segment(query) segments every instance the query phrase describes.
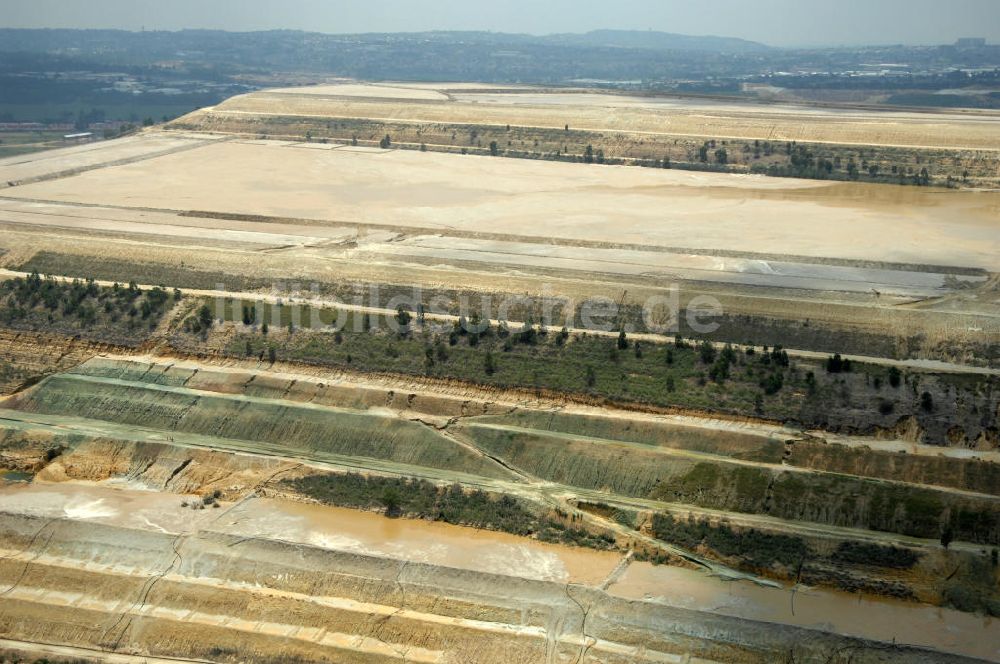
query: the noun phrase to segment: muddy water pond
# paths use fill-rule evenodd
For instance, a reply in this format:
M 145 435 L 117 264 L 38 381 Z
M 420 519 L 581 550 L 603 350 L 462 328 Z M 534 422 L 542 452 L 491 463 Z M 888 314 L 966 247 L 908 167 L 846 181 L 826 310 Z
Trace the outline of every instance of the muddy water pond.
M 31 483 L 34 474 L 16 471 L 0 471 L 0 486 L 8 484 L 16 484 Z
M 622 559 L 622 554 L 548 544 L 503 533 L 468 528 L 437 522 L 387 518 L 379 514 L 348 509 L 255 498 L 232 510 L 222 524 L 242 534 L 270 537 L 327 548 L 497 574 L 544 580 L 585 584 L 600 584 L 615 568 Z
M 504 534 L 432 522 L 388 518 L 376 513 L 258 498 L 219 509 L 193 509 L 181 505 L 185 497 L 92 483 L 18 483 L 0 484 L 0 511 L 110 524 L 141 530 L 178 533 L 194 532 L 202 528 L 245 536 L 257 536 L 327 548 L 510 576 L 599 586 L 615 569 L 622 559 L 621 554 L 548 544 Z M 762 587 L 749 582 L 723 580 L 698 571 L 633 562 L 607 589 L 610 595 L 767 623 L 784 624 L 884 642 L 911 645 L 1000 662 L 1000 620 L 914 603 L 870 598 L 823 589 Z
M 653 601 L 675 606 L 764 622 L 792 625 L 884 642 L 910 645 L 1000 662 L 1000 620 L 921 604 L 869 597 L 823 589 L 801 588 L 794 590 L 759 586 L 752 583 L 725 581 L 697 571 L 634 562 L 623 575 L 607 589 L 610 594 L 629 599 Z

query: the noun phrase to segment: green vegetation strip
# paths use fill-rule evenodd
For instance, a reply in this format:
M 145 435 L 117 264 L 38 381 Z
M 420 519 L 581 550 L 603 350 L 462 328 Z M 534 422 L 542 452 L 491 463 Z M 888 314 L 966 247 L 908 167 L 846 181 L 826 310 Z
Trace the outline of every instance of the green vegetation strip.
M 622 336 L 618 340 L 583 334 L 579 336 L 530 324 L 518 328 L 467 321 L 467 327 L 420 326 L 418 314 L 404 312 L 399 315 L 408 325 L 401 333 L 390 330 L 385 317 L 344 311 L 318 310 L 321 322 L 336 322 L 339 332 L 322 332 L 299 328 L 315 311 L 304 306 L 227 301 L 221 315 L 238 326 L 235 334 L 228 337 L 223 351 L 230 355 L 267 361 L 281 360 L 347 368 L 365 372 L 388 372 L 463 380 L 491 386 L 545 390 L 600 400 L 756 416 L 837 431 L 872 433 L 878 426 L 890 430 L 909 417 L 926 431 L 925 442 L 945 444 L 957 433 L 970 441 L 996 434 L 997 420 L 994 395 L 1000 391 L 1000 378 L 993 376 L 952 377 L 925 373 L 903 374 L 896 369 L 873 365 L 794 360 L 778 348 L 718 349 L 706 341 L 694 343 L 681 339 L 671 344 L 646 343 Z M 172 341 L 178 348 L 198 351 L 207 329 L 197 326 L 202 336 L 177 334 Z M 216 313 L 209 309 L 205 313 L 210 320 Z
M 0 281 L 0 324 L 11 329 L 41 331 L 71 336 L 80 335 L 91 340 L 114 344 L 137 345 L 149 337 L 162 318 L 181 298 L 179 291 L 169 292 L 161 287 L 143 291 L 134 284 L 105 287 L 96 285 L 93 280 L 65 282 L 41 277 L 36 272 L 27 277 Z
M 690 518 L 686 520 L 676 519 L 668 515 L 656 514 L 653 519 L 652 530 L 656 538 L 693 551 L 703 546 L 723 557 L 735 557 L 758 568 L 767 568 L 776 563 L 788 568 L 793 568 L 803 563 L 810 552 L 808 545 L 800 538 L 791 536 L 766 533 L 755 529 L 745 529 L 738 531 L 724 524 L 714 525 L 705 520 Z
M 472 424 L 502 425 L 555 433 L 592 437 L 717 455 L 768 463 L 781 463 L 784 452 L 784 442 L 767 435 L 743 432 L 731 428 L 716 430 L 700 427 L 627 418 L 521 410 L 507 415 L 477 417 L 471 420 Z
M 495 496 L 480 490 L 466 490 L 458 484 L 445 487 L 421 480 L 367 476 L 353 474 L 319 474 L 281 481 L 281 485 L 328 505 L 365 509 L 381 509 L 389 516 L 400 515 L 504 532 L 522 536 L 534 536 L 541 540 L 605 550 L 615 548 L 615 539 L 608 534 L 594 535 L 585 530 L 565 525 L 562 521 L 538 514 L 538 509 L 529 509 L 520 501 L 508 495 Z
M 716 341 L 739 343 L 755 340 L 760 344 L 781 345 L 807 350 L 893 357 L 917 357 L 921 351 L 942 358 L 951 357 L 947 351 L 918 337 L 900 337 L 874 332 L 754 315 L 723 314 L 716 321 L 720 328 L 706 337 Z M 192 289 L 255 292 L 272 291 L 276 284 L 310 284 L 316 281 L 299 275 L 282 274 L 276 277 L 250 276 L 189 267 L 172 263 L 138 262 L 104 257 L 40 251 L 16 269 L 63 276 L 123 282 L 135 279 L 140 283 Z M 353 304 L 370 304 L 373 289 L 380 294 L 376 307 L 398 297 L 410 299 L 419 296 L 424 306 L 457 315 L 465 302 L 469 311 L 479 311 L 493 318 L 500 317 L 500 304 L 510 305 L 504 316 L 509 320 L 541 320 L 549 310 L 553 325 L 584 327 L 582 317 L 583 303 L 578 303 L 574 311 L 569 311 L 562 301 L 518 294 L 518 300 L 511 305 L 511 294 L 500 291 L 491 293 L 449 288 L 427 288 L 415 295 L 412 284 L 318 282 L 318 295 Z M 648 331 L 641 307 L 627 302 L 622 308 L 623 321 L 637 331 Z M 858 266 L 925 271 L 942 271 L 952 274 L 964 273 L 958 268 L 923 265 L 862 263 Z M 281 222 L 281 218 L 193 211 L 190 216 Z M 997 349 L 984 342 L 975 349 L 976 355 L 985 358 L 995 357 Z M 760 256 L 743 252 L 707 251 L 696 250 L 701 253 L 755 258 Z M 693 334 L 685 317 L 680 317 L 681 334 Z M 807 257 L 785 256 L 785 260 L 818 262 Z M 263 320 L 267 305 L 260 304 L 258 312 Z M 695 249 L 673 248 L 674 252 L 691 253 Z M 692 295 L 681 287 L 682 302 Z M 632 245 L 612 245 L 619 248 L 645 249 Z M 234 319 L 241 318 L 238 305 Z M 477 237 L 491 234 L 475 233 Z M 512 239 L 498 234 L 500 239 Z

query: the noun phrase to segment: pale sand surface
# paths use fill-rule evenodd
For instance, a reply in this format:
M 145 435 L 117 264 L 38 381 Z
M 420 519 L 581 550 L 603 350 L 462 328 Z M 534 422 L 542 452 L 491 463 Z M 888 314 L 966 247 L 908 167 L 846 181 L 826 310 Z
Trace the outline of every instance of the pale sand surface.
M 679 111 L 718 111 L 755 115 L 786 114 L 792 116 L 814 116 L 842 120 L 889 120 L 926 122 L 930 117 L 933 121 L 960 122 L 1000 121 L 1000 113 L 951 111 L 945 108 L 931 114 L 897 109 L 863 109 L 847 107 L 815 107 L 801 104 L 765 103 L 737 99 L 727 100 L 698 97 L 615 94 L 587 89 L 558 88 L 554 89 L 534 86 L 516 86 L 485 83 L 427 83 L 393 82 L 370 83 L 346 81 L 330 84 L 268 89 L 251 95 L 294 95 L 452 101 L 468 103 L 531 106 L 593 106 L 609 108 L 644 108 Z
M 448 99 L 447 95 L 434 89 L 428 88 L 417 88 L 402 84 L 384 84 L 340 83 L 342 84 L 320 85 L 275 89 L 271 91 L 289 94 L 294 94 L 318 96 L 342 96 L 388 98 L 420 100 L 439 100 L 444 101 Z
M 0 485 L 0 512 L 97 523 L 165 533 L 192 533 L 201 528 L 241 536 L 280 540 L 329 549 L 508 576 L 566 583 L 599 585 L 621 562 L 623 554 L 546 543 L 498 532 L 410 519 L 393 519 L 371 512 L 255 497 L 236 505 L 196 510 L 182 506 L 182 502 L 200 502 L 200 497 L 187 497 L 146 490 L 118 479 L 97 483 L 79 482 Z
M 293 144 L 224 142 L 62 179 L 7 189 L 4 196 L 92 204 L 222 212 L 314 219 L 346 224 L 385 224 L 427 229 L 498 233 L 529 237 L 753 252 L 978 267 L 1000 271 L 1000 192 L 945 191 L 871 184 L 820 183 L 748 176 L 676 172 L 620 166 L 591 166 L 405 151 L 300 149 Z
M 130 487 L 119 482 L 90 483 L 86 482 L 60 483 L 35 482 L 31 484 L 14 484 L 0 487 L 0 512 L 22 514 L 45 518 L 64 519 L 113 525 L 142 530 L 171 533 L 189 533 L 208 525 L 220 516 L 220 510 L 197 510 L 181 507 L 183 501 L 198 501 L 199 497 L 186 497 L 145 490 L 138 486 Z
M 163 151 L 187 148 L 214 139 L 205 134 L 194 138 L 184 134 L 150 133 L 108 141 L 98 141 L 60 149 L 15 156 L 0 160 L 0 182 L 15 182 L 69 170 L 92 167 L 121 160 L 137 159 Z
M 234 97 L 209 110 L 215 114 L 242 114 L 389 119 L 403 121 L 525 126 L 561 129 L 567 124 L 574 129 L 614 132 L 618 131 L 725 139 L 749 139 L 869 145 L 988 150 L 1000 150 L 1000 113 L 981 112 L 967 113 L 948 112 L 936 113 L 815 107 L 702 99 L 641 97 L 560 91 L 528 90 L 501 92 L 453 89 L 447 87 L 417 89 L 393 86 L 332 86 L 271 90 Z M 447 100 L 427 97 L 446 93 Z
M 0 487 L 0 512 L 105 524 L 152 532 L 193 533 L 202 528 L 239 536 L 281 540 L 335 550 L 490 573 L 558 582 L 599 585 L 606 580 L 621 560 L 620 554 L 546 544 L 513 536 L 438 523 L 386 518 L 378 514 L 259 498 L 229 508 L 197 510 L 181 507 L 182 496 L 115 487 L 107 482 L 99 484 L 75 483 L 12 485 Z M 608 590 L 611 595 L 747 619 L 819 629 L 851 636 L 927 647 L 995 661 L 1000 660 L 1000 632 L 996 619 L 913 603 L 869 598 L 829 590 L 762 587 L 743 581 L 725 581 L 695 570 L 631 562 L 620 576 L 612 577 Z

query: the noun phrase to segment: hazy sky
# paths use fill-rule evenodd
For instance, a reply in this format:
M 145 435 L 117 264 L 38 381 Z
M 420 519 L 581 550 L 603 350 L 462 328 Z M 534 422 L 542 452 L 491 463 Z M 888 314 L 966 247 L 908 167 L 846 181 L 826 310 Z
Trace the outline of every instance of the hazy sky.
M 599 28 L 648 29 L 698 35 L 711 34 L 746 38 L 774 45 L 924 43 L 949 43 L 962 36 L 979 36 L 1000 43 L 1000 0 L 356 0 L 0 0 L 0 27 L 68 27 L 178 30 L 186 27 L 245 31 L 285 28 L 335 33 L 440 30 L 485 30 L 528 33 L 581 32 Z

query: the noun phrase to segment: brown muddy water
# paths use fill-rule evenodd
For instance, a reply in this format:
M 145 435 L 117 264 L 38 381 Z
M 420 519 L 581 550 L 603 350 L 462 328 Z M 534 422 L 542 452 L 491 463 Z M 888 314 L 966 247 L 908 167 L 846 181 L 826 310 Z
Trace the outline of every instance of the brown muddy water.
M 244 536 L 258 536 L 325 548 L 517 577 L 600 586 L 623 560 L 621 554 L 548 544 L 510 535 L 432 522 L 388 518 L 376 513 L 259 498 L 215 509 L 194 510 L 182 507 L 183 496 L 135 490 L 119 483 L 37 483 L 0 484 L 0 513 L 28 514 L 110 524 L 159 532 L 190 532 L 203 528 Z M 1000 662 L 1000 620 L 914 603 L 866 597 L 823 589 L 762 587 L 749 582 L 723 580 L 699 571 L 633 562 L 608 588 L 608 593 L 625 599 L 651 602 L 767 623 L 785 624 L 885 642 L 911 645 Z
M 889 643 L 910 645 L 1000 662 L 1000 620 L 916 603 L 874 598 L 829 590 L 799 587 L 795 589 L 765 587 L 746 582 L 724 581 L 693 570 L 634 562 L 620 579 L 608 588 L 610 594 L 629 599 L 639 599 L 758 621 L 798 626 Z
M 348 509 L 256 498 L 234 509 L 223 522 L 223 528 L 232 527 L 234 532 L 279 539 L 321 547 L 495 574 L 542 580 L 592 585 L 600 584 L 615 568 L 622 559 L 622 554 L 548 544 L 508 534 L 419 520 L 387 518 L 379 514 Z

